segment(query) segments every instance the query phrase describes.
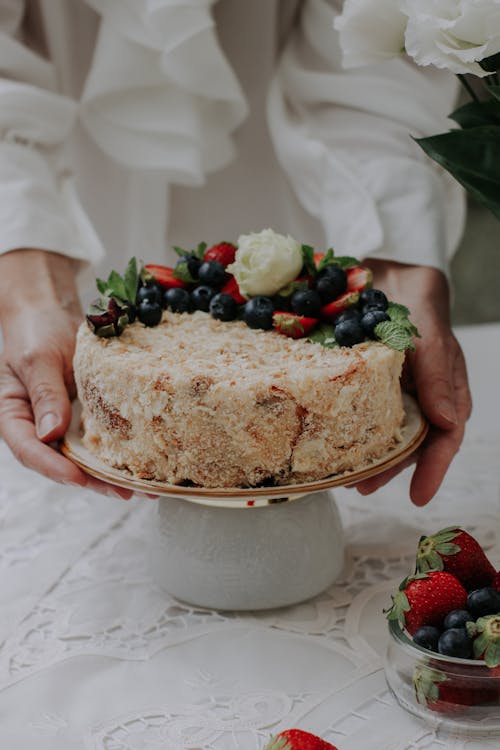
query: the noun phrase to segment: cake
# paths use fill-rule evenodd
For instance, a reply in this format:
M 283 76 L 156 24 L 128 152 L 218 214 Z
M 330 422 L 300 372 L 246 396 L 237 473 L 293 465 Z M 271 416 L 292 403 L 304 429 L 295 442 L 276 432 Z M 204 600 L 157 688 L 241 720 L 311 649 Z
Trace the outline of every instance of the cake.
M 337 311 L 333 323 L 287 311 L 275 313 L 276 301 L 270 306 L 272 325 L 263 325 L 268 296 L 255 294 L 234 305 L 240 311 L 229 320 L 212 301 L 207 309 L 182 310 L 180 290 L 195 300 L 205 293 L 192 294 L 201 283 L 161 284 L 169 310 L 154 302 L 150 270 L 148 265 L 133 283 L 144 289 L 142 295 L 111 294 L 104 281 L 98 286 L 106 295 L 78 331 L 74 364 L 75 379 L 82 408 L 83 441 L 86 448 L 106 463 L 141 479 L 205 487 L 253 487 L 307 482 L 365 467 L 396 445 L 404 417 L 400 380 L 404 353 L 372 335 L 347 347 L 334 341 L 334 330 L 341 334 Z M 213 299 L 228 296 L 228 292 L 218 292 Z M 242 291 L 238 287 L 232 298 L 237 300 Z M 348 289 L 341 294 L 360 295 Z M 234 288 L 237 274 L 229 278 Z M 110 274 L 109 286 L 117 289 Z M 163 275 L 157 270 L 154 282 Z

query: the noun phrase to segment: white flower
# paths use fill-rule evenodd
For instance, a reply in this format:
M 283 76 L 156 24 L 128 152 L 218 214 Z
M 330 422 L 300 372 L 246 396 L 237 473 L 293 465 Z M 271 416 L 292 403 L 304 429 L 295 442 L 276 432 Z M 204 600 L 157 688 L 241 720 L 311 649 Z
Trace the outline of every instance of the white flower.
M 346 0 L 342 13 L 334 20 L 334 27 L 339 33 L 344 67 L 350 68 L 379 63 L 387 59 L 400 55 L 404 50 L 404 35 L 407 22 L 407 18 L 400 8 L 400 0 Z M 418 4 L 419 0 L 412 0 Z
M 484 76 L 488 74 L 477 63 L 500 52 L 500 0 L 401 0 L 402 9 L 409 18 L 406 33 L 406 49 L 419 65 L 433 65 L 439 68 L 444 68 L 458 74 L 472 73 L 478 76 Z
M 302 269 L 303 261 L 301 245 L 291 237 L 278 234 L 269 228 L 260 232 L 240 236 L 237 243 L 238 247 L 234 263 L 228 266 L 227 270 L 235 276 L 241 293 L 247 297 L 259 295 L 271 296 L 287 285 L 297 277 Z

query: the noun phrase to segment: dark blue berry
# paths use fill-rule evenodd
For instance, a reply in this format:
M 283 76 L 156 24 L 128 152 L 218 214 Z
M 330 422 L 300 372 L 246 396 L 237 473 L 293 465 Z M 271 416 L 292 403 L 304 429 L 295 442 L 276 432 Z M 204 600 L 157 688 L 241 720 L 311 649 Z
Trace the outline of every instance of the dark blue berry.
M 217 288 L 219 288 L 224 282 L 226 278 L 226 274 L 225 267 L 219 261 L 205 261 L 199 266 L 198 273 L 198 278 L 201 283 Z
M 290 296 L 284 296 L 277 294 L 272 297 L 273 306 L 276 311 L 291 311 L 290 300 Z
M 359 343 L 363 342 L 365 338 L 365 334 L 361 325 L 360 321 L 355 318 L 349 318 L 337 323 L 334 328 L 334 335 L 337 342 L 340 346 L 351 347 Z
M 243 319 L 250 328 L 268 330 L 272 328 L 273 324 L 274 303 L 269 297 L 261 296 L 257 296 L 250 299 L 244 306 Z
M 222 321 L 230 321 L 235 319 L 238 314 L 238 305 L 232 296 L 228 294 L 220 292 L 215 295 L 210 302 L 209 309 L 211 316 Z
M 485 587 L 470 592 L 467 599 L 467 608 L 471 614 L 474 620 L 487 615 L 500 613 L 500 593 L 491 587 Z
M 437 627 L 426 625 L 419 628 L 413 635 L 413 641 L 418 645 L 426 649 L 436 652 L 438 647 L 438 643 L 441 633 L 441 632 Z
M 371 338 L 375 338 L 374 330 L 377 325 L 381 322 L 389 320 L 389 317 L 385 311 L 375 308 L 371 308 L 361 316 L 361 324 L 366 336 Z
M 300 289 L 292 294 L 290 302 L 291 308 L 297 315 L 313 318 L 320 318 L 322 303 L 320 295 L 317 291 L 308 289 Z
M 139 287 L 136 298 L 136 304 L 139 304 L 146 299 L 150 302 L 161 304 L 162 300 L 162 291 L 160 287 L 154 284 Z
M 370 288 L 361 290 L 359 301 L 360 308 L 367 306 L 374 307 L 382 310 L 386 310 L 388 306 L 388 300 L 384 292 L 378 289 Z
M 206 285 L 200 285 L 191 291 L 191 299 L 193 308 L 200 311 L 208 312 L 211 300 L 217 292 L 217 290 L 210 286 Z
M 336 316 L 335 321 L 336 325 L 346 320 L 355 320 L 360 322 L 361 318 L 361 314 L 360 311 L 353 307 L 344 310 L 338 315 Z
M 443 622 L 443 629 L 458 628 L 463 628 L 467 622 L 473 622 L 474 619 L 470 613 L 466 610 L 457 609 L 449 612 L 446 616 Z
M 330 265 L 320 271 L 316 278 L 316 288 L 324 304 L 334 300 L 345 292 L 347 288 L 347 274 L 341 267 Z
M 148 299 L 144 299 L 137 307 L 137 317 L 140 322 L 149 327 L 158 325 L 162 317 L 162 306 L 157 302 L 152 302 Z
M 189 292 L 185 289 L 178 287 L 173 287 L 166 290 L 164 294 L 164 303 L 166 307 L 177 313 L 190 312 L 192 308 L 192 306 Z
M 438 652 L 443 655 L 465 659 L 472 658 L 473 654 L 472 640 L 468 635 L 466 629 L 461 626 L 456 628 L 451 628 L 443 632 L 438 641 Z

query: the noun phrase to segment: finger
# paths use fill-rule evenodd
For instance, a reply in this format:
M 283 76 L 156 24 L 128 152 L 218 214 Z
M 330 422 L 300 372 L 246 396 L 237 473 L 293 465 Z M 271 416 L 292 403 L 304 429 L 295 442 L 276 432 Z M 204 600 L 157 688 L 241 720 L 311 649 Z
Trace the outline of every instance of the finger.
M 413 503 L 418 506 L 424 506 L 432 499 L 438 490 L 451 463 L 461 444 L 464 432 L 462 425 L 455 430 L 446 432 L 432 429 L 421 452 L 410 486 L 410 497 Z
M 428 419 L 431 423 L 443 429 L 451 429 L 458 424 L 458 419 L 455 402 L 454 377 L 453 370 L 456 350 L 452 351 L 454 356 L 450 356 L 450 341 L 437 338 L 431 345 L 422 343 L 415 354 L 412 354 L 412 369 L 420 406 Z
M 470 418 L 472 410 L 473 403 L 468 381 L 467 369 L 465 359 L 462 350 L 459 349 L 455 360 L 454 373 L 455 400 L 457 408 L 457 413 L 461 421 L 465 422 Z
M 16 369 L 16 374 L 25 385 L 32 408 L 36 429 L 36 434 L 39 439 L 45 442 L 57 440 L 65 434 L 71 419 L 71 407 L 68 393 L 64 379 L 63 366 L 56 356 L 48 357 L 43 354 L 39 356 L 33 351 L 24 354 L 20 363 Z
M 390 481 L 401 472 L 409 466 L 416 462 L 416 455 L 413 454 L 396 466 L 368 479 L 367 479 L 349 486 L 358 490 L 359 494 L 366 495 L 372 494 Z

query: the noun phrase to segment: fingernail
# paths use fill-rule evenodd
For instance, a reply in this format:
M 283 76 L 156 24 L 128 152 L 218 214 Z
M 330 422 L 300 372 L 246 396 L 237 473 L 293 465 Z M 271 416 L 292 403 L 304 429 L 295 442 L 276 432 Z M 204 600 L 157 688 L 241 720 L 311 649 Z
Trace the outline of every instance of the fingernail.
M 457 425 L 458 421 L 456 411 L 454 405 L 449 400 L 443 400 L 437 404 L 437 410 L 442 417 L 452 424 Z
M 37 425 L 37 434 L 39 439 L 42 440 L 50 434 L 55 428 L 59 423 L 59 417 L 54 413 L 50 412 L 43 415 Z

